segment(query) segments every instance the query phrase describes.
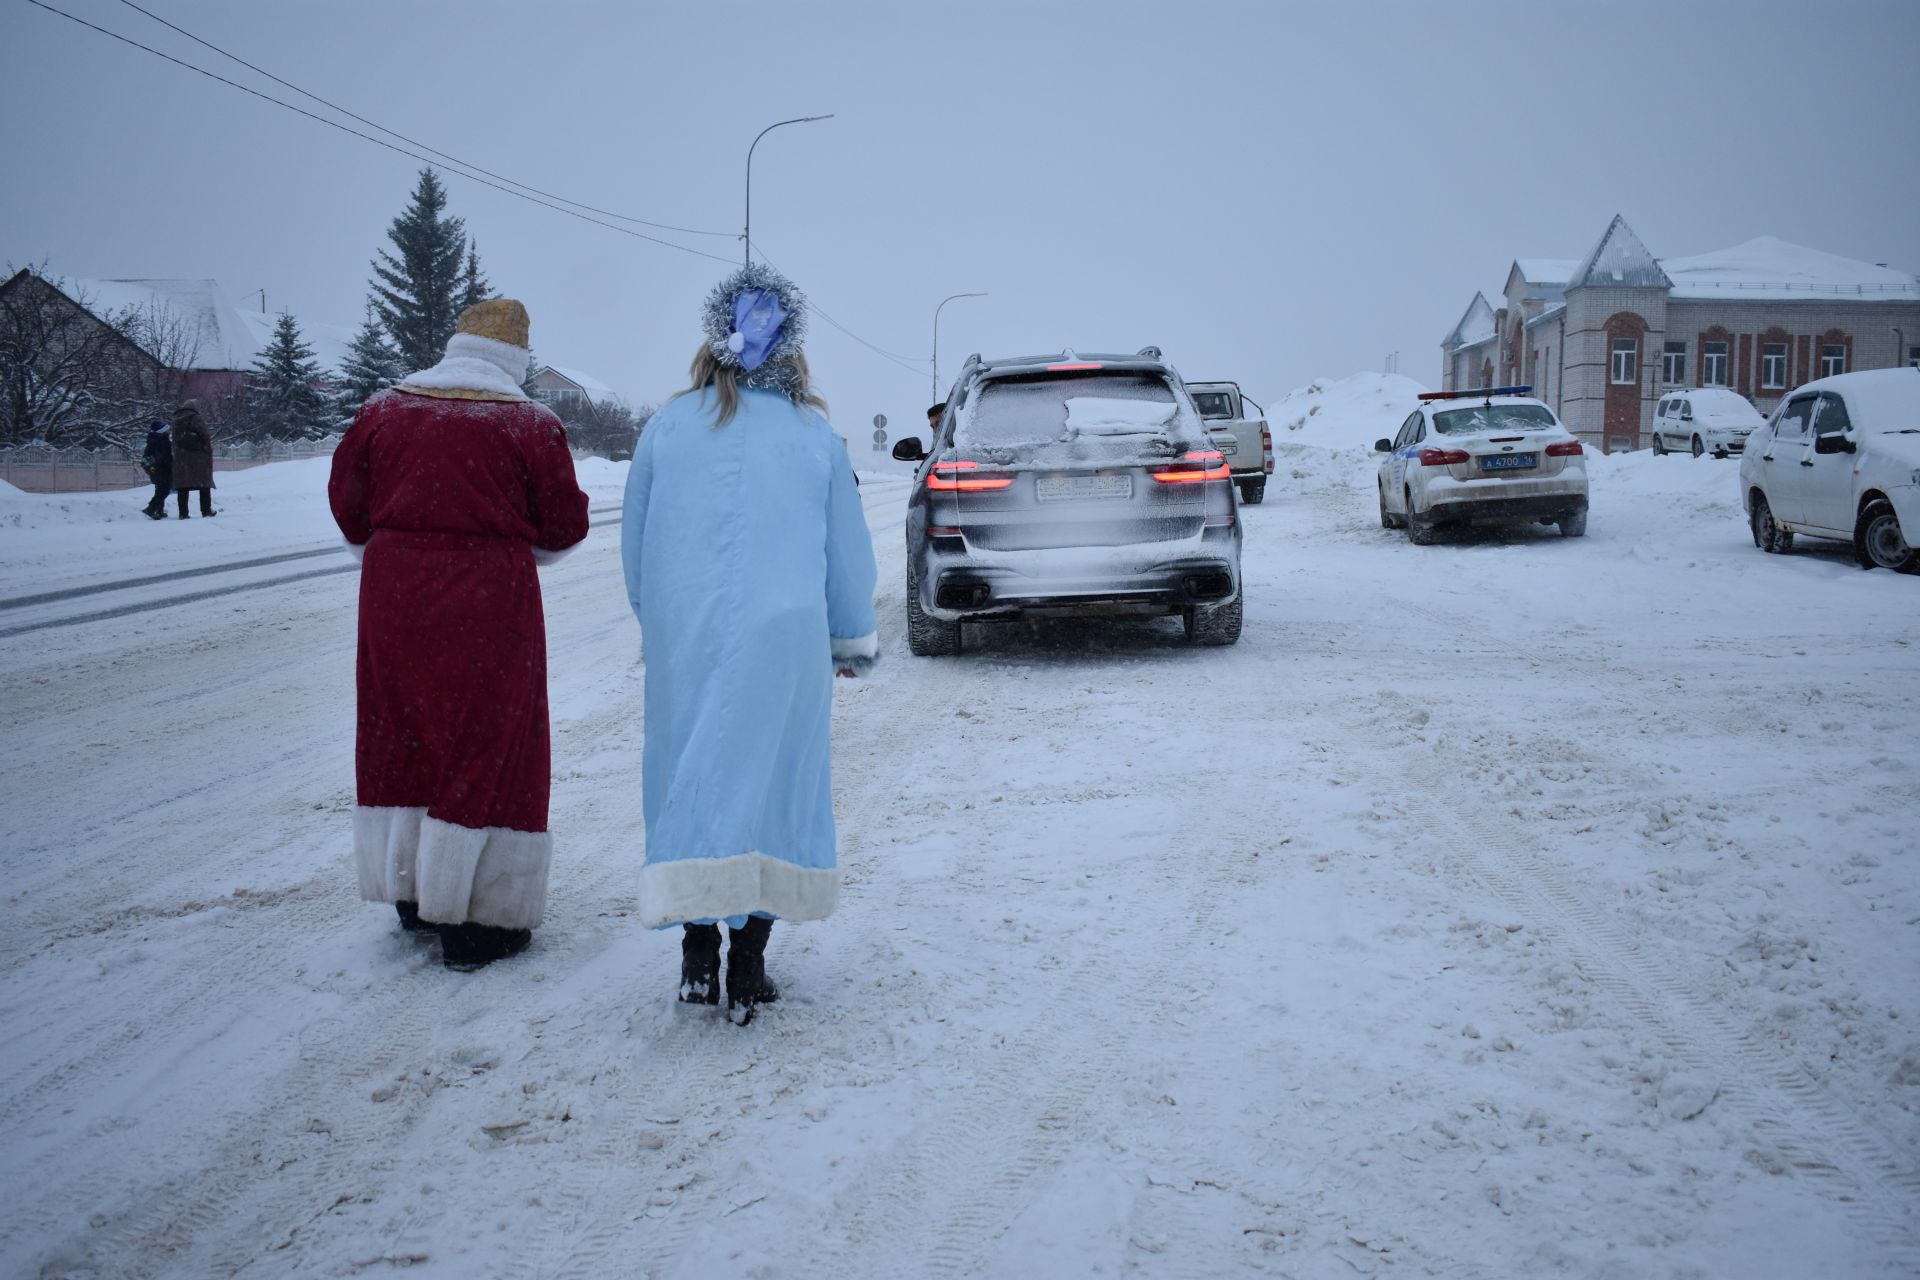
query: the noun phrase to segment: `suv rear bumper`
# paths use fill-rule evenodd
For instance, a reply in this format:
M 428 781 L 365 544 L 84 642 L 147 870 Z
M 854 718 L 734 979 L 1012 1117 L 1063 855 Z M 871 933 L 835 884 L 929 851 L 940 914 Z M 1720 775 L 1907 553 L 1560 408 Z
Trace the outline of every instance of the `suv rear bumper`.
M 957 546 L 952 550 L 930 545 L 923 552 L 915 572 L 922 611 L 948 622 L 1041 613 L 1171 613 L 1196 604 L 1216 605 L 1233 601 L 1241 591 L 1238 526 L 1215 526 L 1198 538 L 1117 547 L 997 552 L 966 548 L 958 539 L 937 539 Z

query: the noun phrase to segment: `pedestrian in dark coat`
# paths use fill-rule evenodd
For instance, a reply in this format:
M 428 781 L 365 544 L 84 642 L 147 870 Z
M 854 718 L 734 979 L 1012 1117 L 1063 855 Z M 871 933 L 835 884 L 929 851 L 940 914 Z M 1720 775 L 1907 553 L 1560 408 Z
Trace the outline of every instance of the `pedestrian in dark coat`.
M 175 412 L 171 431 L 172 451 L 171 481 L 177 496 L 178 515 L 182 519 L 189 518 L 188 491 L 198 490 L 201 516 L 210 518 L 216 514 L 211 505 L 211 491 L 214 486 L 214 472 L 211 435 L 194 401 L 188 399 Z
M 530 356 L 527 312 L 518 301 L 495 298 L 463 311 L 441 362 L 366 400 L 334 454 L 328 496 L 339 529 L 362 559 L 358 623 L 355 854 L 362 897 L 395 904 L 403 928 L 437 930 L 448 968 L 472 969 L 523 950 L 543 917 L 553 850 L 548 824 L 551 777 L 545 629 L 537 565 L 551 562 L 586 538 L 589 500 L 578 485 L 565 431 L 557 417 L 522 391 Z
M 167 423 L 157 419 L 150 423 L 141 461 L 141 465 L 154 485 L 154 493 L 143 513 L 155 520 L 166 518 L 165 504 L 167 496 L 172 488 L 172 449 Z

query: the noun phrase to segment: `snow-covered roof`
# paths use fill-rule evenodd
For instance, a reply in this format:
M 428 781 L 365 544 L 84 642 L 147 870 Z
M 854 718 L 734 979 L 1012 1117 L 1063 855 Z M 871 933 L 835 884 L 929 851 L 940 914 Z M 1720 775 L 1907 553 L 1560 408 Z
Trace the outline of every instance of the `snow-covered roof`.
M 1575 266 L 1566 279 L 1566 287 L 1595 286 L 1668 288 L 1671 282 L 1659 263 L 1620 215 L 1616 214 L 1596 244 Z
M 1544 310 L 1537 316 L 1525 322 L 1525 327 L 1529 329 L 1560 317 L 1566 310 L 1566 303 L 1562 301 Z
M 612 389 L 585 372 L 566 367 L 550 365 L 542 366 L 577 386 L 595 400 L 614 394 Z
M 1813 295 L 1861 297 L 1885 300 L 1920 300 L 1920 278 L 1907 272 L 1853 260 L 1764 235 L 1723 250 L 1688 257 L 1664 259 L 1660 263 L 1673 285 L 1672 297 L 1698 299 L 1775 299 Z
M 183 323 L 196 344 L 191 365 L 195 370 L 250 370 L 263 347 L 270 341 L 279 315 L 235 306 L 216 279 L 112 279 L 70 281 L 69 293 L 84 299 L 92 311 L 102 316 L 133 309 L 156 310 Z M 355 334 L 342 326 L 299 320 L 299 331 L 325 372 L 339 369 Z
M 1524 280 L 1532 284 L 1565 285 L 1570 280 L 1579 261 L 1572 259 L 1546 258 L 1516 258 L 1513 263 L 1513 269 L 1518 271 Z
M 1493 338 L 1496 333 L 1496 320 L 1494 311 L 1486 299 L 1484 292 L 1476 292 L 1472 301 L 1460 320 L 1442 343 L 1445 348 L 1452 349 L 1473 345 Z

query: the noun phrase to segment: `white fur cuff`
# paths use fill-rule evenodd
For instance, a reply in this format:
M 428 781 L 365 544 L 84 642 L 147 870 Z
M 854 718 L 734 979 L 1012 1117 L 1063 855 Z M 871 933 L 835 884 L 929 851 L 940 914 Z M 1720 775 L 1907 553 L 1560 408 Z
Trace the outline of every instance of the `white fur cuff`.
M 533 551 L 533 557 L 537 567 L 547 567 L 558 563 L 569 555 L 580 544 L 576 543 L 572 546 L 558 550 L 550 550 L 534 546 Z
M 831 637 L 831 654 L 833 666 L 838 670 L 842 668 L 851 669 L 857 676 L 863 676 L 870 672 L 877 662 L 878 656 L 877 633 L 869 633 L 863 636 L 850 638 Z
M 791 921 L 824 919 L 836 909 L 839 885 L 838 869 L 803 868 L 759 852 L 719 858 L 692 858 L 668 862 L 650 862 L 641 869 L 639 912 L 643 925 L 651 927 L 760 912 Z
M 364 563 L 366 548 L 365 544 L 356 544 L 343 539 L 345 548 L 357 562 Z
M 492 827 L 474 830 L 429 817 L 423 807 L 355 807 L 353 840 L 361 895 L 369 901 L 415 901 L 422 919 L 434 923 L 478 923 L 504 928 L 535 928 L 543 917 L 551 855 L 551 834 Z

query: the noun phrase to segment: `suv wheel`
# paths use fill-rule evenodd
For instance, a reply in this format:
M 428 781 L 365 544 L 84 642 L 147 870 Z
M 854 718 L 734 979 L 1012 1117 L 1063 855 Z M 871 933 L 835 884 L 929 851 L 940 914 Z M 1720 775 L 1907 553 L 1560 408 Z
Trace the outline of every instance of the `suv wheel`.
M 1651 433 L 1651 446 L 1654 456 L 1665 456 L 1668 452 L 1662 436 L 1657 428 Z
M 1242 629 L 1243 607 L 1242 597 L 1236 597 L 1231 603 L 1215 606 L 1189 606 L 1184 613 L 1185 635 L 1190 644 L 1217 646 L 1233 645 L 1238 639 Z
M 1701 437 L 1697 434 L 1692 437 L 1691 444 L 1691 452 L 1693 457 L 1697 458 L 1702 457 L 1705 451 L 1704 443 Z
M 961 623 L 945 621 L 925 614 L 921 607 L 917 582 L 909 569 L 906 586 L 908 638 L 910 652 L 916 656 L 952 656 L 961 653 Z
M 1790 550 L 1793 540 L 1792 532 L 1781 527 L 1773 517 L 1765 496 L 1755 492 L 1752 498 L 1750 521 L 1750 526 L 1755 546 L 1767 553 L 1783 554 Z
M 1238 486 L 1242 502 L 1247 505 L 1257 505 L 1263 502 L 1266 483 L 1265 476 L 1257 478 L 1239 481 Z
M 1909 546 L 1901 530 L 1897 515 L 1889 502 L 1876 499 L 1863 510 L 1857 523 L 1854 539 L 1857 559 L 1866 568 L 1881 567 L 1909 573 L 1920 572 L 1920 553 Z

